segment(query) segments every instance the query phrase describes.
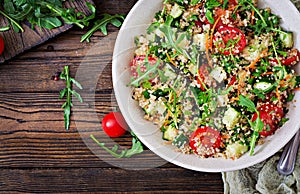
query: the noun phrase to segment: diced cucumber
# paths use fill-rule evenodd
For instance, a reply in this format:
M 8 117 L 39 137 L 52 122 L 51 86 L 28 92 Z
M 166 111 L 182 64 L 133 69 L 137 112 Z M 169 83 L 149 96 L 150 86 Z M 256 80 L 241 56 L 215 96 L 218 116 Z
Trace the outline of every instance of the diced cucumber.
M 260 81 L 262 82 L 259 82 L 255 83 L 253 87 L 255 87 L 253 88 L 264 92 L 270 92 L 273 88 L 273 84 L 268 82 Z
M 173 141 L 178 134 L 178 130 L 174 127 L 171 125 L 169 125 L 163 132 L 163 138 L 164 140 Z
M 244 153 L 248 151 L 248 146 L 244 145 L 239 142 L 234 142 L 236 143 L 231 144 L 226 147 L 227 154 L 230 158 L 232 157 L 237 158 L 244 154 Z
M 184 134 L 180 134 L 173 140 L 172 144 L 178 147 L 179 148 L 183 147 L 183 146 L 189 142 L 188 136 L 187 138 Z
M 181 7 L 176 3 L 175 3 L 171 10 L 170 15 L 174 18 L 178 18 L 183 12 L 183 8 Z
M 222 107 L 222 106 L 226 106 L 229 100 L 228 97 L 228 95 L 218 95 L 217 97 L 217 101 L 218 105 Z
M 197 45 L 199 46 L 199 51 L 205 51 L 206 43 L 205 38 L 205 36 L 206 38 L 205 33 L 200 33 L 202 34 L 197 34 L 193 36 L 193 42 Z
M 285 48 L 292 48 L 293 46 L 293 42 L 294 44 L 293 39 L 293 33 L 291 32 L 288 32 L 284 33 L 280 33 L 279 37 L 282 43 Z
M 240 118 L 240 113 L 233 108 L 231 107 L 227 109 L 222 120 L 222 121 L 226 126 L 228 128 L 233 128 L 238 122 Z
M 217 66 L 219 67 L 214 68 L 211 72 L 210 74 L 214 79 L 220 83 L 224 80 L 226 79 L 226 72 L 222 69 L 224 68 Z

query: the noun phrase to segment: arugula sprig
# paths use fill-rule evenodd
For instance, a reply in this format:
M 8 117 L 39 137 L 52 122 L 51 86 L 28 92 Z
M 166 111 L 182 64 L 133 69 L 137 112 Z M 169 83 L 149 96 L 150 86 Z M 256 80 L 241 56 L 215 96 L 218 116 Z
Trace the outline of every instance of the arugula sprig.
M 217 0 L 207 0 L 205 4 L 205 6 L 206 10 L 205 15 L 209 22 L 212 24 L 214 23 L 213 10 L 216 7 L 220 6 L 222 4 Z M 227 2 L 226 0 L 223 5 L 226 6 Z
M 238 104 L 241 106 L 245 107 L 249 112 L 253 113 L 257 113 L 257 119 L 254 121 L 252 121 L 247 118 L 250 125 L 253 131 L 253 132 L 250 144 L 250 155 L 253 155 L 255 146 L 256 145 L 256 141 L 259 136 L 259 132 L 263 130 L 264 124 L 262 120 L 260 118 L 260 114 L 258 110 L 256 108 L 254 103 L 248 98 L 240 94 Z
M 110 149 L 105 146 L 105 143 L 101 142 L 100 142 L 96 139 L 94 135 L 90 135 L 90 138 L 102 148 L 113 156 L 113 157 L 118 158 L 127 158 L 132 157 L 132 156 L 143 152 L 143 147 L 142 143 L 141 143 L 133 132 L 131 132 L 132 138 L 132 147 L 129 149 L 123 149 L 120 153 L 119 148 L 119 146 L 118 145 L 114 145 L 113 148 Z
M 183 33 L 176 33 L 176 29 L 171 27 L 171 25 L 173 21 L 173 17 L 169 15 L 167 17 L 164 25 L 160 26 L 159 30 L 164 33 L 164 35 L 166 39 L 166 41 L 162 46 L 168 49 L 175 49 L 177 53 L 182 55 L 191 61 L 192 64 L 197 64 L 197 59 L 189 54 L 188 50 L 180 45 L 180 44 L 185 38 L 189 39 L 188 34 L 188 33 L 181 32 Z
M 76 12 L 74 8 L 64 8 L 63 5 L 64 0 L 44 0 L 46 1 L 38 0 L 33 1 L 27 0 L 17 0 L 13 1 L 9 0 L 4 0 L 3 5 L 4 10 L 0 10 L 0 14 L 1 14 L 9 20 L 13 29 L 17 32 L 23 32 L 24 30 L 19 23 L 24 21 L 28 21 L 33 27 L 36 25 L 42 28 L 52 29 L 59 27 L 63 25 L 61 19 L 68 24 L 74 24 L 82 28 L 89 25 L 90 20 L 95 18 L 96 9 L 90 2 L 86 2 L 87 7 L 91 10 L 92 13 L 89 17 L 82 12 Z
M 9 30 L 11 28 L 8 26 L 3 26 L 1 27 L 0 28 L 0 32 L 3 32 Z
M 80 42 L 86 41 L 88 42 L 90 41 L 90 37 L 97 31 L 99 30 L 104 34 L 102 35 L 107 35 L 107 26 L 109 23 L 115 26 L 116 27 L 120 27 L 125 18 L 125 16 L 120 14 L 111 15 L 109 14 L 102 14 L 100 17 L 102 18 L 97 20 L 94 23 L 93 27 L 84 35 L 82 37 Z
M 66 102 L 60 107 L 64 109 L 64 115 L 65 129 L 68 130 L 70 125 L 70 123 L 71 107 L 73 106 L 72 101 L 72 95 L 74 95 L 82 104 L 83 100 L 81 96 L 81 95 L 74 90 L 72 88 L 72 83 L 76 85 L 79 89 L 82 89 L 82 87 L 80 83 L 70 76 L 69 71 L 69 66 L 65 66 L 63 71 L 60 75 L 60 79 L 65 80 L 66 82 L 66 87 L 62 90 L 60 92 L 59 99 L 66 97 Z
M 24 32 L 24 30 L 20 24 L 7 14 L 3 11 L 1 10 L 0 10 L 0 14 L 2 15 L 9 20 L 11 24 L 15 30 L 15 31 L 19 32 L 21 29 L 21 32 Z M 9 29 L 6 29 L 9 27 L 6 27 L 5 31 Z

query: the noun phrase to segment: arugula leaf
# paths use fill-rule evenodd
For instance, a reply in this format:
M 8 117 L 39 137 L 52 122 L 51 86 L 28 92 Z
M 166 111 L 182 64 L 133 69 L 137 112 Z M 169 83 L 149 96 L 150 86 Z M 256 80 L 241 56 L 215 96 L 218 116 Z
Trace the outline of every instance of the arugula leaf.
M 221 3 L 217 0 L 207 0 L 205 4 L 205 7 L 208 9 L 212 9 L 221 5 Z
M 125 149 L 118 153 L 119 149 L 120 148 L 116 145 L 111 149 L 107 148 L 104 143 L 99 142 L 94 136 L 95 135 L 90 135 L 91 139 L 96 143 L 102 148 L 116 158 L 127 158 L 132 157 L 132 156 L 143 152 L 143 146 L 141 142 L 138 139 L 132 131 L 132 147 L 129 149 Z
M 93 34 L 97 31 L 99 30 L 105 35 L 107 35 L 107 26 L 109 23 L 115 26 L 116 27 L 120 27 L 125 18 L 124 19 L 124 15 L 116 14 L 117 15 L 104 14 L 101 16 L 102 18 L 94 22 L 94 26 L 84 35 L 82 37 L 80 42 L 86 41 L 89 42 L 92 35 Z
M 238 103 L 239 105 L 247 108 L 247 110 L 253 113 L 255 112 L 257 115 L 257 117 L 255 121 L 252 121 L 247 118 L 250 125 L 253 131 L 252 136 L 250 143 L 250 155 L 253 155 L 255 146 L 256 145 L 256 141 L 259 136 L 259 132 L 263 130 L 264 126 L 264 122 L 260 119 L 260 113 L 256 108 L 254 103 L 248 98 L 240 94 Z
M 0 32 L 3 32 L 9 30 L 11 28 L 8 26 L 2 26 L 4 27 L 0 27 Z
M 74 90 L 73 91 L 71 83 L 73 83 L 80 89 L 82 89 L 82 87 L 80 83 L 75 80 L 75 79 L 70 77 L 69 70 L 69 66 L 65 66 L 63 71 L 60 75 L 60 79 L 65 80 L 66 82 L 66 87 L 62 90 L 60 92 L 59 99 L 66 97 L 66 102 L 60 107 L 64 109 L 64 115 L 65 129 L 68 130 L 70 125 L 70 123 L 71 107 L 73 106 L 72 101 L 72 95 L 74 95 L 82 104 L 83 100 L 81 96 L 81 95 Z
M 143 74 L 138 66 L 137 71 L 139 76 L 135 79 L 130 82 L 130 85 L 135 86 L 139 86 L 141 82 L 145 81 L 149 81 L 153 76 L 156 76 L 158 68 L 156 68 L 160 65 L 160 61 L 158 59 L 154 65 L 150 65 L 148 61 L 145 60 L 145 64 L 146 70 Z M 147 60 L 147 57 L 146 58 Z
M 196 64 L 196 59 L 190 55 L 188 51 L 184 48 L 182 48 L 181 43 L 185 38 L 188 40 L 188 33 L 183 33 L 185 32 L 180 33 L 176 33 L 177 29 L 171 27 L 171 24 L 173 20 L 173 17 L 169 15 L 166 20 L 164 25 L 161 25 L 159 29 L 164 35 L 166 40 L 167 41 L 162 43 L 162 46 L 168 49 L 175 49 L 177 53 L 182 55 L 188 59 L 194 64 Z M 179 37 L 176 36 L 179 35 Z
M 245 97 L 242 95 L 240 95 L 239 98 L 238 104 L 241 106 L 246 107 L 248 111 L 253 112 L 257 112 L 255 105 L 249 98 Z
M 205 14 L 206 18 L 208 19 L 209 23 L 213 24 L 214 22 L 214 18 L 212 12 L 213 11 L 207 10 Z
M 86 2 L 87 7 L 91 10 L 92 14 L 90 16 L 86 16 L 83 12 L 76 12 L 74 8 L 64 8 L 63 5 L 64 0 L 34 0 L 36 1 L 28 0 L 17 0 L 13 1 L 9 0 L 4 0 L 3 6 L 4 10 L 0 10 L 0 14 L 7 18 L 10 22 L 13 29 L 18 33 L 21 29 L 22 33 L 24 30 L 19 23 L 27 20 L 33 28 L 36 25 L 42 28 L 52 29 L 59 27 L 63 24 L 60 19 L 62 19 L 65 23 L 70 24 L 74 24 L 82 28 L 89 25 L 89 21 L 95 18 L 96 9 L 90 2 Z

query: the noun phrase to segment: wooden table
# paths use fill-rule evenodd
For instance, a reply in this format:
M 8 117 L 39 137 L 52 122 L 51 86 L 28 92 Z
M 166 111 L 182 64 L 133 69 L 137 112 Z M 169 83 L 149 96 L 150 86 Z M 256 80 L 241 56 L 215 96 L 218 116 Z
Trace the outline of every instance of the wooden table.
M 127 192 L 151 193 L 155 192 L 178 193 L 223 193 L 223 185 L 220 173 L 208 173 L 192 171 L 164 162 L 156 167 L 140 170 L 126 169 L 118 167 L 112 165 L 111 158 L 103 152 L 105 158 L 98 157 L 91 150 L 100 149 L 96 145 L 87 147 L 82 137 L 90 133 L 89 129 L 96 128 L 100 125 L 101 118 L 107 113 L 118 108 L 112 93 L 111 66 L 113 45 L 118 29 L 109 27 L 109 37 L 103 37 L 101 33 L 96 33 L 90 43 L 80 43 L 80 38 L 84 31 L 75 28 L 43 44 L 0 65 L 0 179 L 0 192 L 36 192 L 40 193 L 49 192 Z M 84 110 L 81 115 L 86 116 L 84 120 L 76 119 L 73 113 L 70 131 L 64 130 L 63 111 L 60 107 L 64 101 L 58 99 L 59 91 L 64 88 L 64 82 L 50 79 L 57 72 L 62 71 L 64 65 L 69 65 L 72 77 L 78 74 L 78 70 L 85 61 L 86 69 L 93 71 L 93 67 L 99 66 L 104 69 L 94 89 L 85 87 L 84 103 L 77 106 Z M 95 1 L 100 13 L 128 13 L 135 1 L 110 0 L 112 1 Z M 137 166 L 149 163 L 160 161 L 153 153 L 147 150 L 145 154 L 136 160 L 132 160 L 132 164 Z M 130 146 L 131 142 L 130 134 L 114 140 L 123 146 Z M 93 109 L 98 117 L 95 121 L 88 115 Z M 79 127 L 86 126 L 86 131 L 77 128 Z M 85 84 L 87 80 L 80 80 Z M 100 42 L 101 48 L 97 47 Z

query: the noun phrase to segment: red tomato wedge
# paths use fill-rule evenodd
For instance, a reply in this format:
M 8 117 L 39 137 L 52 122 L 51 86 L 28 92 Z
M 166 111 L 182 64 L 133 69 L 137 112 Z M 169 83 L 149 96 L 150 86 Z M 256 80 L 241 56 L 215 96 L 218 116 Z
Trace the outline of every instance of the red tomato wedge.
M 232 53 L 233 55 L 238 54 L 245 48 L 246 44 L 246 39 L 245 35 L 242 31 L 237 28 L 229 26 L 221 26 L 214 35 L 213 38 L 213 43 L 215 48 L 221 53 L 225 55 L 229 55 Z
M 144 55 L 139 55 L 141 56 L 136 56 L 131 62 L 130 64 L 131 72 L 134 77 L 138 77 L 138 67 L 142 73 L 146 71 L 146 65 L 145 67 L 146 60 L 146 56 Z M 156 63 L 156 59 L 150 56 L 148 56 L 148 61 L 150 65 L 155 65 Z
M 297 64 L 300 60 L 300 52 L 296 49 L 292 49 L 287 55 L 287 57 L 280 57 L 280 61 L 282 65 L 284 65 L 288 66 Z M 272 59 L 271 58 L 270 63 L 278 64 L 278 63 L 277 59 Z
M 263 121 L 264 125 L 264 126 L 263 130 L 259 132 L 260 135 L 265 137 L 271 135 L 277 130 L 279 122 L 284 115 L 283 109 L 277 106 L 270 103 L 266 103 L 262 105 L 257 109 L 259 111 L 260 115 L 260 119 Z M 258 117 L 257 113 L 255 113 L 252 118 L 252 122 L 254 122 L 257 118 Z
M 190 142 L 189 144 L 192 150 L 196 153 L 198 153 L 198 147 L 203 146 L 206 148 L 219 148 L 221 144 L 221 137 L 220 132 L 215 129 L 208 127 L 204 126 L 206 127 L 201 127 L 194 131 L 191 137 L 190 138 Z
M 4 49 L 4 41 L 2 37 L 0 35 L 0 55 L 3 53 Z

